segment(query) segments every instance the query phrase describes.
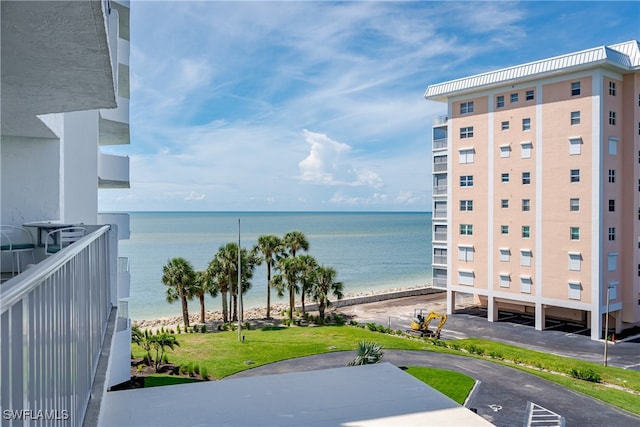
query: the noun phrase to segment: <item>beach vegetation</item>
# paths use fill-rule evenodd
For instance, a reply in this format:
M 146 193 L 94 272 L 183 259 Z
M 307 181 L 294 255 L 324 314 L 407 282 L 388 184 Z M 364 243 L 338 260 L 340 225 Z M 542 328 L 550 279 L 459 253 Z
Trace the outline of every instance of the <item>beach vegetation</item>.
M 193 297 L 193 288 L 195 281 L 195 272 L 190 262 L 181 257 L 170 259 L 163 268 L 163 273 L 161 279 L 162 283 L 168 287 L 166 290 L 166 298 L 167 302 L 172 303 L 176 301 L 180 301 L 182 306 L 183 322 L 188 328 L 189 324 L 189 319 L 188 304 L 187 300 Z
M 329 307 L 331 304 L 329 297 L 332 295 L 338 299 L 342 299 L 344 295 L 344 286 L 342 282 L 337 281 L 337 273 L 335 269 L 331 267 L 321 266 L 317 266 L 310 275 L 310 285 L 308 289 L 308 292 L 312 299 L 317 303 L 320 323 L 324 323 L 325 317 L 325 308 Z
M 300 263 L 300 285 L 301 305 L 302 311 L 300 315 L 305 316 L 306 315 L 305 296 L 309 294 L 316 274 L 316 270 L 318 267 L 318 262 L 313 256 L 307 255 L 299 255 Z
M 209 294 L 212 298 L 216 298 L 218 294 L 218 290 L 213 279 L 210 274 L 209 269 L 199 270 L 195 272 L 195 280 L 192 287 L 192 292 L 193 296 L 198 298 L 200 306 L 200 322 L 204 324 L 206 320 L 205 315 L 205 295 Z
M 252 252 L 257 265 L 266 264 L 267 274 L 267 308 L 266 317 L 271 319 L 271 294 L 272 282 L 271 284 L 272 271 L 277 262 L 277 258 L 281 255 L 284 249 L 283 241 L 278 236 L 270 234 L 271 235 L 262 235 L 258 237 L 257 244 L 253 247 Z
M 380 362 L 384 354 L 383 347 L 379 343 L 368 341 L 359 341 L 356 350 L 356 357 L 346 365 L 349 366 L 358 366 L 370 364 L 375 364 Z
M 273 277 L 273 282 L 274 286 L 277 291 L 279 296 L 284 296 L 287 291 L 289 295 L 289 303 L 288 318 L 290 322 L 293 322 L 293 314 L 295 310 L 295 294 L 300 292 L 300 288 L 299 286 L 304 269 L 304 262 L 298 257 L 284 257 L 279 260 L 277 266 L 279 272 Z
M 238 321 L 238 244 L 234 242 L 230 242 L 225 245 L 221 246 L 209 264 L 207 270 L 210 277 L 221 296 L 222 304 L 223 321 L 226 322 Z M 244 295 L 251 287 L 251 282 L 257 262 L 255 254 L 251 253 L 245 248 L 240 248 L 240 282 L 240 290 Z

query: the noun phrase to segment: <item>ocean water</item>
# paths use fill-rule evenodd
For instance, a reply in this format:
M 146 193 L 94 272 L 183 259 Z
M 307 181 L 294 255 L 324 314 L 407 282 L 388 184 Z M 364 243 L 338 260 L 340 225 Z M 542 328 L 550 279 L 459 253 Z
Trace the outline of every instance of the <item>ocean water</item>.
M 120 255 L 130 257 L 131 295 L 129 301 L 130 318 L 137 320 L 181 315 L 179 303 L 170 304 L 165 301 L 166 286 L 161 283 L 162 268 L 172 257 L 183 257 L 190 261 L 196 270 L 205 269 L 219 248 L 229 242 L 238 242 L 238 218 L 241 224 L 241 245 L 249 249 L 255 245 L 259 236 L 265 234 L 284 235 L 287 231 L 297 230 L 305 233 L 310 245 L 308 254 L 314 256 L 319 263 L 336 268 L 338 280 L 343 282 L 345 294 L 354 294 L 403 287 L 431 284 L 431 213 L 289 212 L 132 212 L 130 216 L 131 235 L 129 240 L 120 241 Z M 266 265 L 256 266 L 251 289 L 243 296 L 244 308 L 266 306 Z M 206 306 L 207 310 L 220 310 L 220 299 L 207 297 Z M 289 302 L 286 297 L 279 299 L 272 290 L 272 304 Z M 194 300 L 189 303 L 190 312 L 197 313 L 200 305 Z

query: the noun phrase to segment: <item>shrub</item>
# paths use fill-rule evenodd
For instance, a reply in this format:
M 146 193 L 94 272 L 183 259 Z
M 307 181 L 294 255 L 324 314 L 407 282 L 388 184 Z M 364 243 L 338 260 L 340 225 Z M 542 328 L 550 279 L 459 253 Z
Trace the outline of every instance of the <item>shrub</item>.
M 396 335 L 402 335 L 403 333 L 404 332 L 400 329 L 397 329 L 395 332 Z
M 335 323 L 341 326 L 345 324 L 344 316 L 341 314 L 336 314 L 335 317 Z
M 448 342 L 448 347 L 454 350 L 460 350 L 460 344 L 456 342 L 450 342 L 449 344 Z
M 183 375 L 188 373 L 188 367 L 189 363 L 181 365 L 180 365 L 179 369 L 179 373 Z
M 599 373 L 590 368 L 587 368 L 583 370 L 575 368 L 571 368 L 570 375 L 575 378 L 591 382 L 595 382 L 597 383 L 601 382 L 601 377 Z
M 200 374 L 203 380 L 209 380 L 210 378 L 208 371 L 205 365 L 200 368 Z
M 177 333 L 180 334 L 181 334 L 181 330 L 180 325 L 177 325 Z
M 374 333 L 377 329 L 377 325 L 375 323 L 371 322 L 369 323 L 367 323 L 366 326 L 370 331 L 374 331 Z
M 206 325 L 203 324 L 201 327 L 201 333 L 205 333 L 207 332 L 207 328 Z
M 139 364 L 136 369 L 139 374 L 144 368 L 144 365 L 143 364 Z
M 165 353 L 162 357 L 162 363 L 167 364 L 168 362 L 168 358 L 166 354 Z
M 193 376 L 194 372 L 194 367 L 192 362 L 189 362 L 186 367 L 186 374 L 190 375 L 188 376 Z
M 195 375 L 199 375 L 200 373 L 200 366 L 196 364 L 193 367 L 193 372 Z
M 354 320 L 350 320 L 349 324 L 352 326 L 359 326 L 358 322 Z
M 468 352 L 472 354 L 483 355 L 485 354 L 485 349 L 479 346 L 474 345 L 476 344 L 472 344 L 467 347 Z
M 501 353 L 493 351 L 492 350 L 489 354 L 489 357 L 493 359 L 497 359 L 501 360 L 503 359 L 503 355 Z
M 356 352 L 356 358 L 347 364 L 347 366 L 355 366 L 362 365 L 379 363 L 382 358 L 384 353 L 381 345 L 377 343 L 365 341 L 360 341 L 358 345 Z

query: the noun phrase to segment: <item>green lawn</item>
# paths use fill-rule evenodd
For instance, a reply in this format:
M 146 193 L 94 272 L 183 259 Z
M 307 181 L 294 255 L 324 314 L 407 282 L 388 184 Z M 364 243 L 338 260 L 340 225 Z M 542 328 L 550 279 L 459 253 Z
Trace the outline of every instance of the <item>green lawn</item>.
M 271 328 L 243 331 L 245 342 L 239 342 L 237 332 L 232 331 L 201 334 L 181 334 L 176 336 L 181 346 L 168 353 L 169 362 L 182 365 L 191 362 L 207 369 L 211 379 L 220 379 L 235 373 L 258 366 L 287 359 L 335 351 L 354 351 L 359 341 L 374 341 L 389 349 L 437 351 L 473 357 L 479 357 L 529 372 L 562 385 L 568 388 L 597 398 L 611 404 L 640 415 L 640 372 L 611 367 L 606 368 L 598 364 L 574 360 L 569 358 L 534 351 L 481 339 L 469 339 L 440 342 L 435 346 L 431 340 L 413 339 L 380 333 L 361 328 L 346 326 Z M 604 385 L 576 379 L 568 375 L 572 368 L 581 369 L 591 369 L 600 375 L 603 382 L 623 387 L 631 392 L 608 387 Z M 136 345 L 132 345 L 132 352 L 135 357 L 141 357 L 144 352 Z M 485 354 L 470 354 L 469 349 Z M 448 348 L 443 345 L 448 345 L 455 348 Z
M 462 405 L 471 391 L 475 384 L 475 380 L 465 375 L 452 371 L 426 367 L 417 367 L 411 366 L 405 371 L 408 373 L 454 400 L 458 403 Z

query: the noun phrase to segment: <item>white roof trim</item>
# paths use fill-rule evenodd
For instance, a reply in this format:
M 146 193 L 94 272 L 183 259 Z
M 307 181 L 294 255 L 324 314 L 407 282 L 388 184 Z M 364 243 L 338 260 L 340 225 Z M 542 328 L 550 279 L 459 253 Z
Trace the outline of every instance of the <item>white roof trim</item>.
M 602 46 L 506 68 L 463 78 L 435 84 L 428 86 L 424 96 L 428 100 L 445 101 L 448 97 L 458 93 L 495 86 L 503 85 L 508 82 L 531 80 L 543 76 L 603 65 L 609 65 L 627 71 L 635 71 L 640 70 L 640 42 L 634 40 L 610 46 Z

